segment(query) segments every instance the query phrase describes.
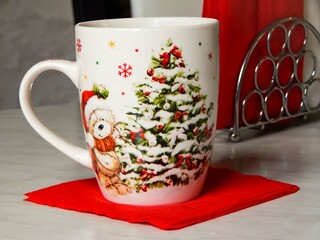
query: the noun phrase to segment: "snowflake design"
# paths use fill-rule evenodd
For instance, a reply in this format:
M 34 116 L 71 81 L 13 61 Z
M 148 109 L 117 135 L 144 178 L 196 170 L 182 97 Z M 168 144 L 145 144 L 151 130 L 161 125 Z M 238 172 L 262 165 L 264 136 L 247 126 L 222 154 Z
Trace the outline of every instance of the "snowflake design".
M 76 42 L 77 52 L 81 52 L 82 47 L 81 40 L 78 38 Z
M 208 58 L 211 62 L 213 58 L 213 53 L 211 52 L 209 52 L 208 57 Z
M 127 64 L 128 63 L 124 63 L 124 64 L 118 66 L 119 72 L 118 70 L 118 75 L 123 77 L 126 78 L 132 75 L 132 66 Z

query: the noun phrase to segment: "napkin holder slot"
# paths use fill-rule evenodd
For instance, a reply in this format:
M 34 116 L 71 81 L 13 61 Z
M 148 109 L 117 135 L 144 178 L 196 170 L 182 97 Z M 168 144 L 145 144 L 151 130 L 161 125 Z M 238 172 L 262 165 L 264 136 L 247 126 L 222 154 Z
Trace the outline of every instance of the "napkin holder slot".
M 318 60 L 313 50 L 308 50 L 308 43 L 310 40 L 310 35 L 316 43 L 320 47 L 320 34 L 314 26 L 304 19 L 290 17 L 273 22 L 261 32 L 252 43 L 249 49 L 241 67 L 238 78 L 234 102 L 234 125 L 229 130 L 229 137 L 232 142 L 238 142 L 241 138 L 240 131 L 251 128 L 264 128 L 266 124 L 272 124 L 283 120 L 295 118 L 320 111 L 320 102 L 315 106 L 309 106 L 308 100 L 310 87 L 316 83 L 320 85 L 320 78 L 318 75 Z M 285 86 L 279 83 L 277 76 L 279 68 L 277 68 L 279 62 L 284 56 L 293 59 L 294 67 L 294 77 Z M 248 64 L 255 49 L 259 47 L 263 38 L 266 39 L 267 54 L 259 59 L 255 67 L 253 79 L 244 77 L 248 68 Z M 267 89 L 261 89 L 257 79 L 259 69 L 264 61 L 270 61 L 274 66 L 271 82 Z M 249 122 L 246 118 L 246 108 L 248 100 L 255 93 L 261 100 L 261 109 L 257 121 L 253 122 Z M 269 97 L 272 91 L 278 91 L 282 97 L 282 105 L 278 117 L 269 117 L 267 111 L 267 106 Z M 275 57 L 272 53 L 270 47 L 272 43 L 272 34 L 277 28 L 281 28 L 285 33 L 285 41 L 282 48 L 282 52 Z M 302 26 L 305 32 L 302 49 L 298 52 L 293 52 L 288 46 L 291 38 L 295 37 L 293 29 L 298 25 Z M 307 79 L 299 80 L 297 76 L 297 70 L 299 62 L 307 54 L 313 64 L 310 75 Z M 301 100 L 299 110 L 293 113 L 288 109 L 288 94 L 293 87 L 299 87 L 301 94 Z M 249 80 L 254 81 L 254 88 L 244 94 L 242 91 L 243 82 Z

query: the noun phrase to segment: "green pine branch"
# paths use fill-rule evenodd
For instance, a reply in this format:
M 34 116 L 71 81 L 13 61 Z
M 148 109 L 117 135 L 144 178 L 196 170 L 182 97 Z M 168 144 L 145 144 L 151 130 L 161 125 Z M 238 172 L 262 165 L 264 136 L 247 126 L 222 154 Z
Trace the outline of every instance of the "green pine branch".
M 93 90 L 94 94 L 103 99 L 107 99 L 107 98 L 109 95 L 109 91 L 106 89 L 105 88 L 101 89 L 100 89 L 98 85 L 94 84 L 93 86 Z

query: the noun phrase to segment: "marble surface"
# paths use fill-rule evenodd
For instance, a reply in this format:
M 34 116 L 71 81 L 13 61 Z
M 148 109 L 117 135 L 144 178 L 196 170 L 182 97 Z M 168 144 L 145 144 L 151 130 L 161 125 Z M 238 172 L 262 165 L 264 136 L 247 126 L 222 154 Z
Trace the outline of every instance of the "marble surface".
M 319 239 L 320 231 L 320 121 L 316 119 L 306 121 L 302 124 L 296 124 L 261 133 L 257 131 L 251 131 L 247 132 L 246 140 L 235 144 L 228 141 L 226 132 L 221 130 L 217 133 L 214 156 L 212 162 L 212 166 L 230 168 L 246 174 L 256 174 L 277 180 L 297 184 L 302 189 L 294 194 L 218 218 L 175 231 L 164 231 L 148 225 L 132 224 L 99 216 L 54 208 L 23 201 L 24 193 L 66 181 L 85 178 L 94 176 L 92 172 L 66 157 L 40 138 L 31 128 L 25 120 L 20 110 L 0 110 L 0 239 L 108 239 L 172 239 L 176 240 L 197 239 L 238 239 L 260 239 Z M 83 133 L 80 123 L 78 106 L 74 104 L 43 107 L 37 108 L 37 112 L 44 122 L 52 129 L 75 144 L 84 146 Z

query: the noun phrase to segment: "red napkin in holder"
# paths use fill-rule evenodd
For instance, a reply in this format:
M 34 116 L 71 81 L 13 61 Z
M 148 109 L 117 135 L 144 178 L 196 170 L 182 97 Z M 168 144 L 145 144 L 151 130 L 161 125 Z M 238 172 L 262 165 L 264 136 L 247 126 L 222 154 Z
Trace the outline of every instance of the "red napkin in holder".
M 36 203 L 75 211 L 91 213 L 108 217 L 114 219 L 126 221 L 132 223 L 137 223 L 150 224 L 161 229 L 168 230 L 178 229 L 218 217 L 246 208 L 274 199 L 293 193 L 299 190 L 297 186 L 272 180 L 259 176 L 254 176 L 244 175 L 228 169 L 210 168 L 208 174 L 202 194 L 197 198 L 187 202 L 176 204 L 157 206 L 149 206 L 147 207 L 124 205 L 113 203 L 104 199 L 94 178 L 67 182 L 25 194 L 28 198 L 24 200 Z
M 220 79 L 218 112 L 217 129 L 219 129 L 233 126 L 234 120 L 234 102 L 237 82 L 241 67 L 247 53 L 252 43 L 261 31 L 270 24 L 277 20 L 288 17 L 294 17 L 303 18 L 304 4 L 304 0 L 204 0 L 203 12 L 203 16 L 219 20 L 220 24 Z M 271 114 L 278 115 L 278 112 L 282 105 L 281 98 L 275 95 L 275 99 L 271 101 Z M 246 109 L 249 119 L 260 113 L 260 105 L 256 103 Z M 249 86 L 253 82 L 245 80 L 242 85 L 244 89 L 253 89 Z M 262 76 L 262 83 L 270 82 L 269 76 Z M 291 109 L 296 109 L 297 100 L 288 106 Z M 301 99 L 301 93 L 297 92 L 291 97 Z M 303 69 L 299 69 L 300 76 Z M 287 71 L 282 74 L 287 76 Z M 248 68 L 255 68 L 253 65 Z

